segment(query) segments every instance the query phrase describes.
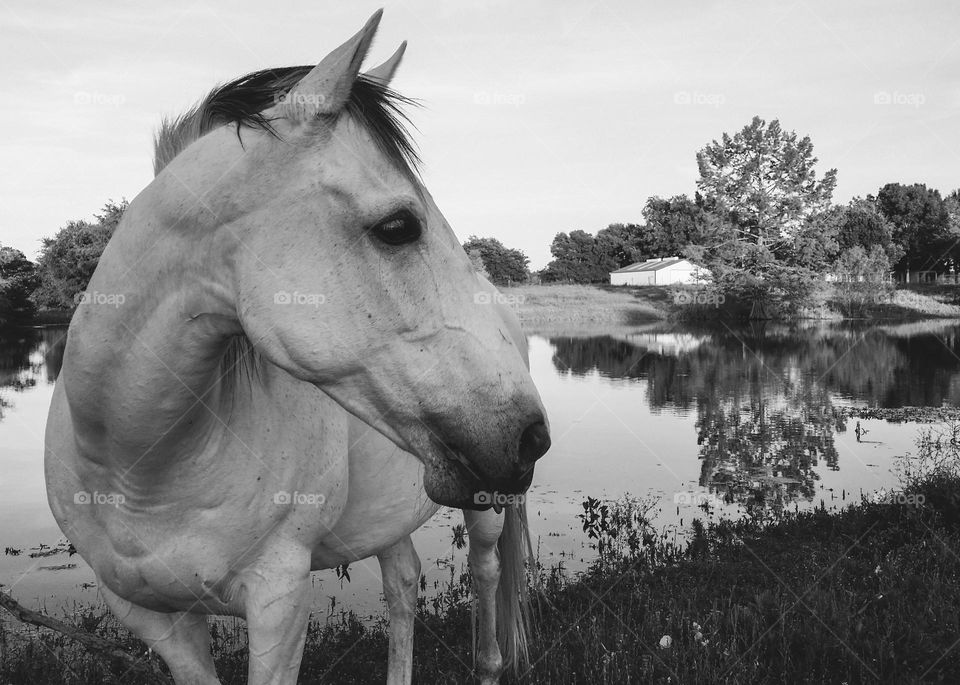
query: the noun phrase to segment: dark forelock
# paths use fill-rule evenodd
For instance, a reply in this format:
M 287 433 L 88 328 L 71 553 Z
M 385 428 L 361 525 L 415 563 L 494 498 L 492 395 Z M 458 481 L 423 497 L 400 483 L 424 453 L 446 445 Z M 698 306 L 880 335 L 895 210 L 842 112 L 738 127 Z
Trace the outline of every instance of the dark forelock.
M 154 140 L 154 171 L 157 175 L 172 159 L 191 143 L 214 128 L 233 123 L 277 134 L 263 112 L 274 105 L 298 83 L 313 67 L 308 65 L 260 70 L 244 76 L 215 89 L 196 106 L 177 117 L 163 120 Z M 413 177 L 420 161 L 408 130 L 409 121 L 402 107 L 416 103 L 378 82 L 361 75 L 354 82 L 344 111 L 368 132 L 383 154 L 402 171 Z

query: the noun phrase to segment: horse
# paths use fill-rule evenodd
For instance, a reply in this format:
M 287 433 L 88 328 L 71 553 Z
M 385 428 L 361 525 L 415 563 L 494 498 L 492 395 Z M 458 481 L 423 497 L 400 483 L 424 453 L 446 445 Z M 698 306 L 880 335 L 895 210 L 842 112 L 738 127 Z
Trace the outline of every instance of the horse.
M 360 31 L 314 66 L 261 70 L 219 87 L 184 115 L 163 121 L 155 142 L 155 178 L 130 204 L 104 251 L 72 319 L 47 422 L 44 465 L 49 505 L 60 527 L 95 573 L 103 599 L 120 621 L 164 659 L 176 683 L 219 683 L 209 649 L 208 615 L 233 615 L 247 621 L 250 685 L 287 685 L 297 680 L 310 612 L 310 572 L 376 554 L 381 564 L 389 617 L 388 683 L 410 683 L 418 559 L 408 536 L 442 504 L 464 510 L 480 618 L 478 669 L 483 683 L 496 683 L 504 663 L 495 632 L 509 661 L 523 644 L 517 610 L 522 592 L 523 547 L 529 548 L 522 498 L 532 480 L 535 463 L 551 446 L 546 412 L 528 369 L 520 325 L 474 268 L 418 175 L 418 157 L 406 129 L 405 98 L 388 88 L 405 48 L 368 74 L 359 73 L 381 18 L 378 10 Z

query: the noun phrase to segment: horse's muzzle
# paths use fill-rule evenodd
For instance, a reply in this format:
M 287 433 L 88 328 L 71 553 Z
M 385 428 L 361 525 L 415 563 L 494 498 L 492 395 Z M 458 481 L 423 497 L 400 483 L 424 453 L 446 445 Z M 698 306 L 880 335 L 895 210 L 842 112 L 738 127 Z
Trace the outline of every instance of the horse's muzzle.
M 543 421 L 537 421 L 526 428 L 521 435 L 518 452 L 519 462 L 521 471 L 528 467 L 532 471 L 533 464 L 549 450 L 551 443 L 549 431 Z

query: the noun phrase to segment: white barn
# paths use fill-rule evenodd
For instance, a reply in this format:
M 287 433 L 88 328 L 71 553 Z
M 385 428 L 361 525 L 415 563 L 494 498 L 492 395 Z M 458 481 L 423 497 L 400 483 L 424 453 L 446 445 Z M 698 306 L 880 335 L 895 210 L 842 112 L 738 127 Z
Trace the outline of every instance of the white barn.
M 632 285 L 636 286 L 698 283 L 704 275 L 703 270 L 688 260 L 680 257 L 669 257 L 667 258 L 655 258 L 635 263 L 617 270 L 610 273 L 610 284 L 615 285 Z

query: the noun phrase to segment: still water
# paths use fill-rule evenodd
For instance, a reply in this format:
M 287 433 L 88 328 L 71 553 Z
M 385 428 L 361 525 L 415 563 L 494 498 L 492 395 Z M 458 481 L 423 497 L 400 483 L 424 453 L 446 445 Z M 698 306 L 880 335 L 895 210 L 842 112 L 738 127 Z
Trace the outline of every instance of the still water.
M 773 324 L 736 329 L 665 326 L 586 331 L 530 331 L 531 370 L 551 420 L 553 447 L 540 463 L 528 500 L 534 544 L 542 564 L 572 575 L 585 568 L 594 554 L 576 516 L 587 497 L 614 499 L 628 493 L 657 500 L 655 525 L 665 536 L 681 535 L 693 517 L 735 516 L 749 507 L 840 507 L 882 488 L 896 487 L 895 457 L 912 451 L 920 426 L 860 419 L 843 419 L 843 407 L 960 406 L 960 321 L 935 321 L 868 327 L 849 323 L 788 326 Z M 0 586 L 24 604 L 57 612 L 75 602 L 97 602 L 94 575 L 77 555 L 69 556 L 46 503 L 42 463 L 44 425 L 62 354 L 65 326 L 0 331 L 0 549 Z M 348 583 L 330 571 L 314 574 L 316 613 L 329 615 L 350 607 L 365 615 L 381 611 L 379 569 L 375 559 L 350 565 Z M 464 572 L 465 550 L 458 548 L 454 527 L 462 521 L 459 512 L 443 509 L 414 536 L 427 580 L 427 597 Z

